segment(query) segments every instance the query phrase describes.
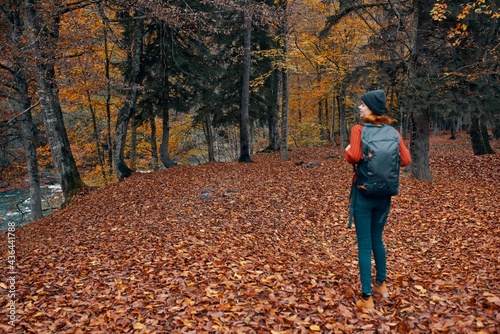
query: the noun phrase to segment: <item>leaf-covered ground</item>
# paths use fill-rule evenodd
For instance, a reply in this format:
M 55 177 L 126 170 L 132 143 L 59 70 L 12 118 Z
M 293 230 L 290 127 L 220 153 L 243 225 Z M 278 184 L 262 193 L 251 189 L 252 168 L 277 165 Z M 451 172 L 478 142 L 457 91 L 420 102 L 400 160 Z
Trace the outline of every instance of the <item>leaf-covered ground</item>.
M 148 174 L 136 174 L 123 182 L 103 188 L 88 190 L 77 196 L 72 205 L 16 231 L 16 307 L 20 320 L 13 329 L 7 326 L 8 309 L 2 307 L 0 331 L 26 333 L 346 333 L 354 332 L 407 333 L 492 333 L 500 331 L 500 203 L 499 199 L 500 159 L 498 155 L 474 157 L 467 136 L 463 134 L 454 142 L 444 136 L 431 138 L 431 166 L 435 182 L 420 182 L 403 173 L 400 196 L 395 197 L 385 236 L 387 249 L 390 299 L 375 298 L 376 310 L 372 315 L 358 312 L 354 306 L 360 292 L 355 231 L 347 228 L 349 185 L 352 169 L 345 163 L 341 148 L 298 149 L 290 152 L 290 162 L 280 162 L 279 153 L 253 155 L 254 163 L 215 163 L 190 167 L 185 166 Z M 0 298 L 2 306 L 7 305 L 7 283 L 3 283 Z M 491 143 L 500 152 L 499 141 Z

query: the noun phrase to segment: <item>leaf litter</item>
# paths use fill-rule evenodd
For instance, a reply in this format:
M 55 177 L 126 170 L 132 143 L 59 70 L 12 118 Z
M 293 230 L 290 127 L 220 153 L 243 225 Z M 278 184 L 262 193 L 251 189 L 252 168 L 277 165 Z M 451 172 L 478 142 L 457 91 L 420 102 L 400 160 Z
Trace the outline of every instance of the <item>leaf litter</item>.
M 16 311 L 20 320 L 13 329 L 2 320 L 0 331 L 8 333 L 313 333 L 494 333 L 500 331 L 500 238 L 498 185 L 500 160 L 498 155 L 474 156 L 464 133 L 454 142 L 442 136 L 431 138 L 430 161 L 434 182 L 420 182 L 402 171 L 400 196 L 395 197 L 384 237 L 387 249 L 389 298 L 375 298 L 376 310 L 372 313 L 361 313 L 354 307 L 360 291 L 355 230 L 347 228 L 351 167 L 344 161 L 342 148 L 328 147 L 291 150 L 290 161 L 280 161 L 279 152 L 255 154 L 252 163 L 213 163 L 197 166 L 181 166 L 153 173 L 135 174 L 122 182 L 107 187 L 82 191 L 67 208 L 16 230 Z M 1 305 L 8 305 L 6 284 L 0 296 Z M 4 306 L 1 311 L 5 320 L 9 310 Z

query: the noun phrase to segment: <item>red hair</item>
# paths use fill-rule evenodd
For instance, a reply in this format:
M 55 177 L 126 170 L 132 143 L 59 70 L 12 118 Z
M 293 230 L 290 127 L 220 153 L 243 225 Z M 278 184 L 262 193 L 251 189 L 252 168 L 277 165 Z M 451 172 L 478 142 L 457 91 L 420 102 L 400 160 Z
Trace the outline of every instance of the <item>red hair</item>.
M 366 116 L 362 118 L 362 121 L 365 123 L 370 123 L 376 125 L 386 124 L 388 125 L 392 124 L 393 120 L 389 117 L 385 115 L 378 115 L 373 113 L 371 114 Z

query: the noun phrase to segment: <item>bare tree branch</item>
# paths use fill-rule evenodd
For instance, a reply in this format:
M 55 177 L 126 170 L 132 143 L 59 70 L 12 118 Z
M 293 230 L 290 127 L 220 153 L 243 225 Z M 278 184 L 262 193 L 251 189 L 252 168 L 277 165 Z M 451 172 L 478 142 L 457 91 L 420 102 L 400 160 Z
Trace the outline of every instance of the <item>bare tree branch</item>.
M 329 32 L 331 28 L 339 22 L 339 21 L 350 13 L 354 11 L 358 11 L 358 10 L 370 8 L 382 6 L 386 6 L 388 4 L 384 2 L 384 3 L 367 4 L 357 5 L 349 7 L 347 7 L 343 9 L 338 13 L 334 15 L 328 17 L 324 28 L 320 31 L 319 35 L 320 39 L 321 37 L 325 37 Z
M 21 114 L 16 115 L 9 119 L 10 120 L 5 121 L 5 125 L 9 125 L 15 121 L 15 120 L 31 110 L 40 104 L 40 100 L 38 100 L 37 103 L 36 103 L 20 113 Z

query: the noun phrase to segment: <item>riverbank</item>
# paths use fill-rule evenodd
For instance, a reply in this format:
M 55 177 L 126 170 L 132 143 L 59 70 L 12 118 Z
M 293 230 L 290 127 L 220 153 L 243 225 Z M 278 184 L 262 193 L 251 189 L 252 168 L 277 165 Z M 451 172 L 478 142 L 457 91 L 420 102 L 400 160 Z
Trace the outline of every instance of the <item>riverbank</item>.
M 5 182 L 0 189 L 0 231 L 6 230 L 9 223 L 13 223 L 19 227 L 32 222 L 29 195 L 29 182 L 23 177 L 8 179 L 9 183 Z M 44 216 L 52 213 L 59 208 L 63 200 L 62 192 L 56 176 L 51 173 L 41 173 L 41 184 L 42 206 Z
M 8 179 L 4 180 L 0 179 L 0 194 L 5 192 L 14 191 L 24 190 L 29 191 L 29 182 L 27 174 L 23 173 L 23 174 L 14 175 L 10 175 Z M 40 186 L 46 186 L 59 184 L 58 178 L 56 174 L 51 172 L 41 172 L 40 175 Z

